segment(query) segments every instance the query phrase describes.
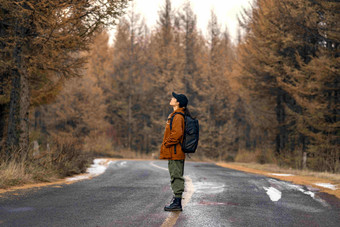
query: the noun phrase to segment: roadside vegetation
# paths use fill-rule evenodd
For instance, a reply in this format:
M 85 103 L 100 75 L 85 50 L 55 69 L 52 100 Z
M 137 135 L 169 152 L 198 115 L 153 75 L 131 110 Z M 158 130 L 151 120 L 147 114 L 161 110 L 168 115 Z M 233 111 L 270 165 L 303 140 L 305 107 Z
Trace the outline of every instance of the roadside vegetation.
M 51 150 L 44 149 L 40 151 L 35 151 L 32 149 L 26 152 L 27 156 L 19 156 L 24 151 L 16 150 L 12 151 L 13 158 L 9 160 L 4 160 L 0 162 L 0 188 L 4 189 L 14 186 L 44 182 L 51 182 L 66 177 L 85 172 L 87 167 L 89 167 L 95 155 L 88 153 L 82 152 L 81 145 L 72 138 L 55 138 L 51 143 Z
M 248 163 L 240 162 L 229 162 L 225 164 L 227 164 L 231 166 L 237 166 L 254 169 L 257 170 L 262 170 L 269 173 L 277 173 L 290 174 L 298 176 L 309 176 L 331 181 L 340 186 L 340 174 L 329 172 L 324 172 L 308 170 L 309 169 L 302 170 L 298 169 L 294 169 L 288 166 L 281 166 L 281 167 L 275 164 L 261 164 L 252 162 Z

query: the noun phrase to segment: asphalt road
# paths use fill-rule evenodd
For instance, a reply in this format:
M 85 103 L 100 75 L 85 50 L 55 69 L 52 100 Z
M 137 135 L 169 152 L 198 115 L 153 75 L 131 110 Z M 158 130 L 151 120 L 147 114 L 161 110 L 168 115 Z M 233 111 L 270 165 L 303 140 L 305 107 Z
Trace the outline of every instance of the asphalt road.
M 340 220 L 340 201 L 333 196 L 317 192 L 313 189 L 295 185 L 282 181 L 254 174 L 250 174 L 220 167 L 213 164 L 188 162 L 185 163 L 186 188 L 183 211 L 174 213 L 163 211 L 164 205 L 171 201 L 172 195 L 166 161 L 117 161 L 110 164 L 104 173 L 92 179 L 80 181 L 65 185 L 49 186 L 38 189 L 27 189 L 1 194 L 0 201 L 0 226 L 58 226 L 62 227 L 73 226 L 193 226 L 262 226 L 339 226 Z

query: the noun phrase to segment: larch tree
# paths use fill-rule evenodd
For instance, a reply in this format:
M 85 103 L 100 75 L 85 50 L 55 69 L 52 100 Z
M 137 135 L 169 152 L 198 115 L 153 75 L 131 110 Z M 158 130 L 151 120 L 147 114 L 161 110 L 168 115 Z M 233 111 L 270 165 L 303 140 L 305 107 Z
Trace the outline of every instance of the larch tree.
M 148 108 L 146 105 L 141 105 L 147 101 L 146 93 L 148 85 L 146 75 L 149 65 L 145 48 L 148 48 L 147 40 L 148 36 L 146 33 L 144 20 L 135 10 L 133 4 L 127 13 L 126 17 L 122 18 L 118 26 L 113 47 L 114 51 L 112 78 L 112 85 L 115 92 L 110 93 L 113 101 L 117 104 L 109 107 L 115 109 L 119 108 L 121 110 L 117 113 L 113 112 L 110 114 L 112 124 L 121 130 L 125 131 L 125 133 L 118 133 L 123 136 L 119 139 L 126 142 L 122 143 L 123 147 L 134 151 L 137 146 L 141 149 L 136 150 L 147 150 L 146 139 L 144 128 L 146 131 L 149 119 L 146 119 Z
M 238 56 L 242 75 L 239 80 L 247 87 L 250 103 L 257 105 L 252 107 L 256 112 L 265 114 L 269 117 L 263 119 L 263 125 L 270 125 L 269 132 L 276 128 L 276 137 L 275 141 L 277 158 L 281 163 L 300 168 L 306 166 L 307 148 L 311 157 L 316 156 L 320 157 L 320 164 L 307 163 L 308 167 L 338 171 L 339 156 L 335 151 L 338 146 L 337 139 L 337 110 L 338 90 L 336 73 L 332 73 L 337 68 L 336 51 L 338 45 L 336 24 L 335 19 L 337 3 L 333 2 L 313 1 L 297 1 L 258 0 L 252 10 L 247 13 L 247 17 L 243 26 L 247 33 L 238 47 Z M 274 110 L 277 119 L 271 125 L 265 122 L 272 118 Z
M 284 73 L 290 77 L 286 81 L 283 77 L 278 78 L 278 83 L 294 98 L 301 108 L 299 112 L 293 111 L 289 112 L 296 118 L 296 125 L 294 129 L 298 132 L 306 136 L 305 149 L 302 150 L 303 154 L 303 159 L 301 167 L 308 167 L 335 172 L 339 171 L 339 163 L 340 159 L 339 146 L 339 118 L 340 114 L 339 97 L 339 80 L 337 70 L 339 67 L 339 30 L 337 23 L 338 10 L 340 6 L 338 2 L 310 1 L 307 0 L 302 2 L 287 1 L 283 3 L 278 3 L 281 16 L 287 24 L 294 24 L 289 32 L 290 36 L 299 37 L 288 40 L 287 46 L 295 47 L 295 52 L 291 53 L 294 65 L 284 61 Z M 308 163 L 307 156 L 311 159 Z
M 35 81 L 60 81 L 52 77 L 71 78 L 79 75 L 79 70 L 84 66 L 85 58 L 80 55 L 79 52 L 88 49 L 89 42 L 95 34 L 105 26 L 115 23 L 115 19 L 120 15 L 127 2 L 124 0 L 95 1 L 92 5 L 89 1 L 79 0 L 70 2 L 41 0 L 42 1 L 22 0 L 14 1 L 2 1 L 0 6 L 2 11 L 0 20 L 2 24 L 5 24 L 5 30 L 2 34 L 0 42 L 2 43 L 1 56 L 8 56 L 2 67 L 1 72 L 9 72 L 10 76 L 11 84 L 7 133 L 7 143 L 6 154 L 7 158 L 11 158 L 10 150 L 14 147 L 19 147 L 25 153 L 29 145 L 28 136 L 29 109 L 31 100 L 31 91 Z
M 181 68 L 182 72 L 179 76 L 181 79 L 184 86 L 183 91 L 188 97 L 190 101 L 190 110 L 193 115 L 197 117 L 198 113 L 202 111 L 201 103 L 203 100 L 201 94 L 201 88 L 203 79 L 202 76 L 203 68 L 199 61 L 204 61 L 204 58 L 201 57 L 206 54 L 205 41 L 197 28 L 197 17 L 192 8 L 190 1 L 187 1 L 179 12 L 177 16 L 180 24 L 182 36 L 182 48 L 184 48 L 184 55 L 182 61 L 183 66 Z
M 222 32 L 215 13 L 212 9 L 208 26 L 209 36 L 208 44 L 207 63 L 204 72 L 205 76 L 203 80 L 205 85 L 204 93 L 202 92 L 204 98 L 203 100 L 206 104 L 204 108 L 204 114 L 202 117 L 202 130 L 205 132 L 206 136 L 202 138 L 204 149 L 208 156 L 222 159 L 222 157 L 226 154 L 228 138 L 224 136 L 227 130 L 227 123 L 230 117 L 229 102 L 228 97 L 230 94 L 229 84 L 227 78 L 228 71 L 227 69 L 229 45 L 229 37 L 227 32 Z
M 285 106 L 285 101 L 287 97 L 287 93 L 281 88 L 277 84 L 276 78 L 281 76 L 282 68 L 281 62 L 283 57 L 280 53 L 281 48 L 283 44 L 282 35 L 278 30 L 273 21 L 278 22 L 276 9 L 274 6 L 274 1 L 268 0 L 259 0 L 250 12 L 247 13 L 245 21 L 242 25 L 247 32 L 242 42 L 238 46 L 238 58 L 239 66 L 242 67 L 240 81 L 248 89 L 248 103 L 254 111 L 254 116 L 258 121 L 253 123 L 255 127 L 262 127 L 263 130 L 268 132 L 276 130 L 276 151 L 277 157 L 284 157 L 284 152 L 287 148 L 288 140 L 288 121 Z M 268 137 L 269 146 L 273 138 Z M 270 123 L 268 122 L 277 122 L 277 124 Z
M 159 16 L 157 29 L 151 40 L 152 44 L 150 45 L 154 45 L 154 62 L 156 69 L 154 73 L 154 81 L 156 88 L 158 91 L 156 97 L 157 101 L 160 105 L 160 110 L 164 120 L 167 115 L 166 107 L 168 103 L 170 93 L 176 89 L 174 88 L 180 89 L 183 84 L 176 83 L 176 78 L 178 78 L 181 65 L 177 56 L 179 50 L 182 50 L 182 48 L 176 49 L 176 44 L 178 45 L 180 42 L 177 36 L 177 42 L 175 39 L 175 18 L 173 10 L 171 6 L 171 0 L 165 0 L 165 4 L 159 12 Z
M 35 128 L 39 133 L 39 128 L 45 136 L 39 137 L 42 147 L 52 143 L 59 138 L 71 138 L 79 144 L 82 144 L 81 148 L 86 152 L 109 152 L 111 145 L 108 141 L 110 125 L 107 119 L 108 98 L 107 97 L 109 78 L 108 80 L 109 73 L 106 71 L 110 69 L 109 64 L 110 60 L 110 49 L 108 45 L 108 34 L 105 32 L 96 36 L 88 53 L 82 53 L 88 55 L 88 62 L 82 76 L 69 79 L 62 87 L 52 102 L 45 103 L 40 105 L 35 108 L 35 116 L 30 120 L 34 122 Z

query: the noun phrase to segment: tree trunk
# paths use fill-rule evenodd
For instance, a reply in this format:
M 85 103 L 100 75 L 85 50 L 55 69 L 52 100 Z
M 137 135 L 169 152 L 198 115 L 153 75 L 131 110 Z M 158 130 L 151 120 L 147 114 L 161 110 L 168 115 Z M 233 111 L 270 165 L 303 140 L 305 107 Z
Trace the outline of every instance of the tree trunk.
M 128 105 L 128 148 L 130 152 L 131 150 L 131 137 L 132 129 L 131 131 L 132 127 L 131 129 L 132 121 L 131 105 L 132 103 L 131 98 L 131 94 L 129 94 Z
M 303 152 L 303 156 L 302 167 L 304 169 L 306 169 L 307 157 L 307 152 Z
M 8 103 L 3 103 L 5 104 L 0 104 L 0 153 L 1 155 L 4 151 L 5 133 L 6 127 L 6 123 L 8 120 L 8 107 L 9 107 Z
M 276 107 L 275 109 L 277 117 L 278 125 L 278 130 L 276 138 L 276 153 L 278 156 L 282 155 L 282 152 L 285 147 L 286 140 L 287 136 L 285 121 L 285 112 L 283 104 L 284 102 L 284 92 L 280 89 L 278 90 Z
M 12 70 L 12 85 L 10 97 L 9 114 L 7 133 L 7 139 L 6 143 L 7 147 L 6 150 L 6 154 L 7 158 L 11 158 L 11 151 L 13 147 L 17 147 L 19 144 L 19 133 L 20 135 L 19 129 L 20 117 L 19 119 L 20 105 L 20 76 L 19 72 L 15 69 L 16 70 Z
M 22 48 L 19 42 L 15 48 L 13 52 L 13 57 L 15 61 L 16 68 L 12 70 L 12 88 L 10 96 L 10 106 L 8 126 L 7 145 L 6 154 L 9 159 L 12 158 L 13 154 L 11 154 L 12 149 L 20 149 L 22 153 L 18 154 L 20 158 L 24 155 L 26 156 L 28 147 L 29 139 L 29 106 L 30 102 L 29 93 L 29 85 L 28 74 L 21 57 L 22 52 Z
M 23 152 L 25 153 L 21 154 L 27 156 L 29 141 L 29 108 L 30 104 L 29 83 L 28 74 L 26 70 L 27 69 L 22 68 L 21 72 L 20 89 L 20 130 L 19 145 Z

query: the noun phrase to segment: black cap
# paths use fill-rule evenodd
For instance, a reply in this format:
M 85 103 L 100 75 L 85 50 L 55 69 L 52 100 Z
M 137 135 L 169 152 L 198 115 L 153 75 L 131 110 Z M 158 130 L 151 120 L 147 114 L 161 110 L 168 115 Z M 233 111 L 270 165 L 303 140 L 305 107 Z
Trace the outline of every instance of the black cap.
M 179 106 L 182 107 L 186 107 L 188 103 L 188 101 L 187 97 L 183 94 L 177 94 L 174 92 L 172 92 L 172 96 L 176 98 L 176 99 L 179 103 Z

